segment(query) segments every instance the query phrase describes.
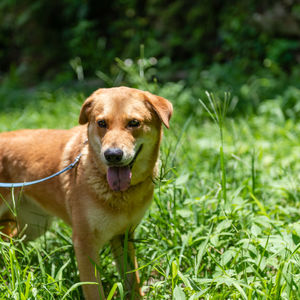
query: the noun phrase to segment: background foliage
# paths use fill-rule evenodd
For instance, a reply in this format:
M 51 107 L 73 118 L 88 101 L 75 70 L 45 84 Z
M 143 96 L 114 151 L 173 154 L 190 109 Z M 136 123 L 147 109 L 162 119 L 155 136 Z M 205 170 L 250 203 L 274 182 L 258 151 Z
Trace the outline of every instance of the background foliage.
M 43 0 L 2 0 L 0 4 L 0 68 L 2 81 L 9 76 L 20 84 L 32 85 L 43 80 L 48 80 L 62 84 L 75 79 L 99 77 L 103 80 L 105 74 L 114 77 L 113 82 L 98 82 L 98 85 L 116 85 L 126 82 L 123 77 L 118 77 L 120 71 L 115 62 L 116 56 L 129 64 L 142 56 L 152 58 L 156 68 L 148 72 L 149 79 L 164 83 L 170 81 L 182 81 L 184 86 L 192 87 L 192 96 L 197 99 L 203 90 L 231 91 L 239 100 L 238 108 L 242 110 L 253 109 L 263 100 L 272 98 L 285 88 L 296 87 L 282 96 L 282 106 L 294 107 L 293 99 L 299 91 L 300 59 L 300 3 L 296 0 L 265 0 L 261 1 L 217 0 L 176 1 L 166 0 L 128 0 L 104 1 L 58 0 L 51 1 Z M 141 54 L 140 45 L 145 45 Z

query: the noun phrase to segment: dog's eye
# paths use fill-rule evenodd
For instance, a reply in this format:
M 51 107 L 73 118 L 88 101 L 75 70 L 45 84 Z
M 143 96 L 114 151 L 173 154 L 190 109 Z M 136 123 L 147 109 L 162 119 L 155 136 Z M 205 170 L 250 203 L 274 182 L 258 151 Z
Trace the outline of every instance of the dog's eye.
M 140 125 L 140 121 L 139 121 L 135 119 L 134 119 L 130 121 L 129 120 L 128 127 L 139 127 Z
M 102 128 L 107 128 L 107 124 L 105 120 L 100 120 L 98 121 L 97 122 L 99 127 Z

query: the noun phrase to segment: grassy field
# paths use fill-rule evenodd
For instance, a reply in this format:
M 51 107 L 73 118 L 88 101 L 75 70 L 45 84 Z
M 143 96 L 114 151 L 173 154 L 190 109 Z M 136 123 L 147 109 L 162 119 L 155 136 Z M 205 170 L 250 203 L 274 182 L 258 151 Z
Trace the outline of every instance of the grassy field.
M 300 170 L 300 123 L 286 118 L 278 101 L 274 100 L 262 102 L 254 115 L 240 115 L 233 112 L 234 100 L 229 106 L 227 116 L 215 114 L 207 96 L 201 99 L 212 114 L 212 117 L 198 99 L 192 99 L 192 114 L 183 109 L 189 100 L 188 92 L 180 89 L 175 83 L 155 88 L 155 92 L 171 100 L 175 105 L 170 131 L 166 131 L 161 153 L 161 174 L 157 181 L 153 204 L 138 228 L 136 246 L 141 275 L 147 299 L 300 299 L 300 192 L 299 188 Z M 71 240 L 71 230 L 58 219 L 47 234 L 34 242 L 24 244 L 19 240 L 8 242 L 0 241 L 0 299 L 83 299 Z M 76 125 L 81 104 L 87 93 L 45 90 L 2 92 L 0 102 L 0 131 L 13 130 L 20 128 L 69 128 Z M 113 299 L 122 299 L 122 284 L 113 264 L 108 246 L 100 252 L 103 284 L 107 295 L 115 290 Z M 211 118 L 221 117 L 221 126 Z

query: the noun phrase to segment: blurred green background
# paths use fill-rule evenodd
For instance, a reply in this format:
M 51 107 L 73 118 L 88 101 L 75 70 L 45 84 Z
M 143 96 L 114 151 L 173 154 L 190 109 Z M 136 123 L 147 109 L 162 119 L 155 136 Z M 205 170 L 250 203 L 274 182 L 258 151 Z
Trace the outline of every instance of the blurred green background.
M 296 0 L 253 0 L 249 1 L 233 0 L 196 0 L 191 1 L 149 0 L 82 1 L 78 0 L 1 0 L 0 7 L 0 80 L 3 87 L 31 87 L 44 82 L 50 82 L 54 86 L 73 86 L 74 81 L 79 80 L 87 83 L 91 88 L 124 84 L 140 87 L 128 74 L 135 64 L 139 72 L 141 68 L 147 82 L 157 82 L 159 86 L 169 82 L 177 82 L 177 94 L 188 88 L 190 102 L 185 100 L 183 112 L 191 112 L 198 98 L 202 96 L 204 90 L 216 92 L 230 91 L 237 101 L 236 112 L 255 112 L 259 102 L 271 99 L 276 99 L 287 117 L 294 118 L 299 115 L 300 107 L 297 103 L 300 95 L 300 3 Z M 138 60 L 142 57 L 148 61 Z

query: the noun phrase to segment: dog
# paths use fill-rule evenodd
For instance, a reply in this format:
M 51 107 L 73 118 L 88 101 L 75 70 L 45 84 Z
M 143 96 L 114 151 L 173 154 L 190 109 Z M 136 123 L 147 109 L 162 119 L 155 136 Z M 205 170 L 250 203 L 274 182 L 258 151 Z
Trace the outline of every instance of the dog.
M 35 239 L 45 231 L 51 222 L 53 216 L 59 217 L 72 227 L 72 236 L 81 282 L 97 282 L 99 284 L 83 285 L 83 292 L 86 300 L 105 299 L 98 269 L 100 248 L 109 242 L 119 272 L 124 281 L 128 299 L 141 299 L 142 294 L 133 242 L 134 228 L 138 225 L 151 202 L 154 188 L 153 180 L 157 174 L 160 143 L 162 138 L 162 123 L 168 128 L 173 109 L 172 104 L 166 99 L 148 92 L 126 87 L 98 89 L 87 98 L 81 108 L 78 126 L 68 130 L 34 129 L 0 133 L 0 182 L 26 182 L 46 177 L 57 172 L 73 162 L 77 156 L 82 155 L 74 168 L 47 181 L 26 187 L 14 189 L 15 199 L 19 199 L 16 208 L 16 217 L 11 208 L 12 198 L 10 188 L 0 188 L 0 224 L 5 235 L 11 236 L 23 230 L 27 240 Z M 125 238 L 128 246 L 126 254 L 124 254 L 124 242 Z M 13 227 L 15 221 L 17 226 Z

